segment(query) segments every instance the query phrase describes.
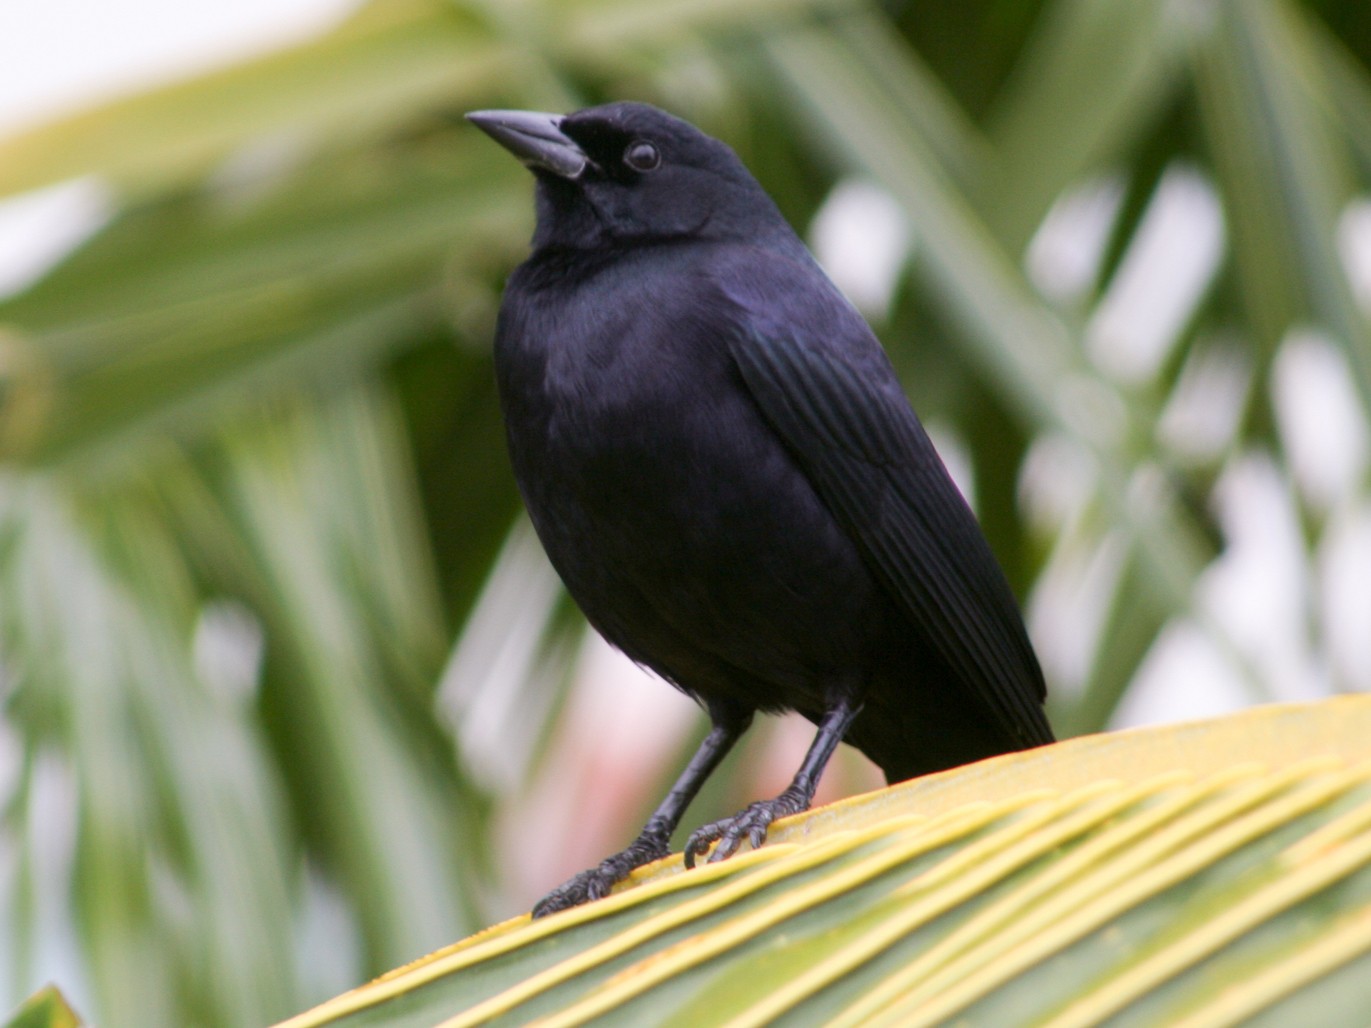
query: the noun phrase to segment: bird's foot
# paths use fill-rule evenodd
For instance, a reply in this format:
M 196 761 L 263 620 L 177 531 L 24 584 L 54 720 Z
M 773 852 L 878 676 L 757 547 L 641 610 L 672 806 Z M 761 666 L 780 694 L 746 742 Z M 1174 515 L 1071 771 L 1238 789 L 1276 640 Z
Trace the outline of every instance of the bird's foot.
M 604 860 L 597 866 L 578 874 L 543 897 L 533 908 L 532 917 L 537 919 L 608 895 L 614 885 L 629 875 L 634 869 L 666 856 L 669 851 L 667 839 L 656 836 L 643 835 L 625 849 Z
M 809 809 L 810 798 L 794 788 L 789 788 L 773 799 L 754 802 L 737 814 L 703 826 L 692 833 L 683 849 L 686 868 L 693 868 L 697 857 L 704 855 L 712 843 L 718 843 L 708 859 L 709 863 L 725 860 L 736 852 L 745 837 L 754 850 L 763 844 L 770 824 L 775 820 Z

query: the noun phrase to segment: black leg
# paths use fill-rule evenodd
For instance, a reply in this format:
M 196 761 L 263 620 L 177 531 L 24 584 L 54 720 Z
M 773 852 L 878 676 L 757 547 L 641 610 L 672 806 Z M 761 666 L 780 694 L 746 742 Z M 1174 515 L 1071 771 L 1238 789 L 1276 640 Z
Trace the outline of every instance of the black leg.
M 790 786 L 774 799 L 753 803 L 736 815 L 704 826 L 692 833 L 683 852 L 686 867 L 693 867 L 697 856 L 703 855 L 716 839 L 719 843 L 709 858 L 709 863 L 726 859 L 736 851 L 745 837 L 754 849 L 763 844 L 768 827 L 775 819 L 808 810 L 822 773 L 838 744 L 861 709 L 861 704 L 843 698 L 827 711 L 818 728 L 816 736 Z
M 539 918 L 607 895 L 612 886 L 636 868 L 668 855 L 670 839 L 686 809 L 706 780 L 750 725 L 753 714 L 711 709 L 712 728 L 667 795 L 648 820 L 638 838 L 625 849 L 603 861 L 596 867 L 580 873 L 545 896 L 533 907 L 532 917 Z

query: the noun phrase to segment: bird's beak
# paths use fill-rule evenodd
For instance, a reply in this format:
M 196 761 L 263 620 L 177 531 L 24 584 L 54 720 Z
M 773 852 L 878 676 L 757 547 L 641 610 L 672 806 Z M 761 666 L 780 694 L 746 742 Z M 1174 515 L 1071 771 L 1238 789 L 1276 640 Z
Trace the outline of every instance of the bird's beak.
M 556 114 L 511 110 L 488 110 L 467 113 L 466 118 L 494 139 L 530 168 L 541 169 L 570 180 L 577 179 L 591 162 L 583 150 L 559 129 L 564 117 Z

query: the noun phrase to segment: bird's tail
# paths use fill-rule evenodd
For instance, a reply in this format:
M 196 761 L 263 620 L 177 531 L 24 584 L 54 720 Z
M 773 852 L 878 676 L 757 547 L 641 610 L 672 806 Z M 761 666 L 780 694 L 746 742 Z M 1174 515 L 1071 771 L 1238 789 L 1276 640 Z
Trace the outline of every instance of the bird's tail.
M 1004 753 L 1050 744 L 1056 739 L 1044 714 L 1036 707 L 1037 718 L 1024 722 L 1018 737 L 1010 739 L 959 689 L 947 686 L 922 703 L 910 702 L 908 694 L 899 697 L 882 690 L 869 697 L 864 708 L 845 738 L 878 765 L 891 783 L 971 763 Z

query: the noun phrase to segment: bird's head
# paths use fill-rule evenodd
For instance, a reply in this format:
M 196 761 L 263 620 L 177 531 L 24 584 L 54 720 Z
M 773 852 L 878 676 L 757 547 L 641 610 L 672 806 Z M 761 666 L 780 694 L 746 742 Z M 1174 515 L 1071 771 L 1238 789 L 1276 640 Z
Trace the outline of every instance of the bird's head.
M 790 232 L 774 204 L 731 149 L 682 120 L 644 103 L 617 102 L 564 115 L 519 111 L 483 111 L 467 114 L 470 120 L 526 164 L 538 179 L 538 208 L 534 245 L 586 249 L 674 238 L 744 238 L 759 241 L 770 234 Z

